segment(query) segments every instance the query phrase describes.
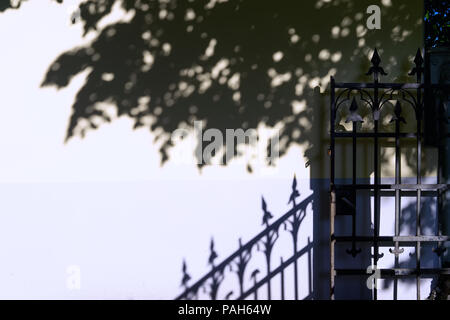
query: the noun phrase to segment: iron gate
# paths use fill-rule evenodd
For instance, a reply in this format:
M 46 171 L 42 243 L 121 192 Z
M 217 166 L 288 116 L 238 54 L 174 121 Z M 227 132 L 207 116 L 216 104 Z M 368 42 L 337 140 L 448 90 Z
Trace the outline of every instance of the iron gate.
M 433 277 L 440 274 L 450 274 L 450 269 L 437 267 L 429 268 L 422 267 L 421 255 L 430 244 L 437 256 L 441 257 L 445 249 L 443 243 L 449 241 L 449 235 L 442 235 L 441 219 L 437 214 L 434 234 L 423 235 L 422 226 L 424 197 L 431 197 L 436 199 L 438 207 L 442 206 L 443 196 L 449 185 L 440 182 L 439 174 L 436 183 L 423 182 L 423 144 L 424 136 L 422 128 L 425 108 L 429 107 L 424 98 L 426 92 L 433 96 L 448 92 L 449 86 L 424 84 L 422 80 L 424 72 L 422 55 L 419 49 L 414 60 L 415 66 L 409 75 L 417 77 L 415 83 L 380 83 L 380 77 L 386 75 L 381 65 L 381 59 L 376 49 L 371 60 L 372 65 L 367 75 L 373 75 L 373 83 L 339 83 L 331 76 L 330 141 L 329 154 L 331 159 L 330 190 L 330 298 L 334 300 L 337 277 L 350 275 L 354 276 L 371 277 L 368 283 L 372 285 L 372 296 L 375 301 L 378 297 L 376 278 L 390 278 L 393 282 L 393 298 L 397 299 L 398 281 L 400 277 L 415 277 L 416 295 L 417 299 L 421 299 L 420 284 L 422 277 Z M 362 253 L 358 246 L 366 245 L 370 251 L 371 269 L 342 267 L 336 261 L 336 245 L 348 244 L 347 254 L 355 257 Z M 373 178 L 362 182 L 357 180 L 357 166 L 361 163 L 357 155 L 358 144 L 361 139 L 369 140 L 373 155 Z M 351 182 L 340 181 L 336 176 L 336 146 L 339 141 L 348 141 L 351 147 Z M 381 140 L 390 142 L 395 148 L 394 182 L 381 181 L 380 144 Z M 415 183 L 405 183 L 401 177 L 402 146 L 405 141 L 413 142 L 416 151 L 415 158 Z M 394 209 L 387 212 L 394 215 L 394 236 L 380 236 L 380 202 L 383 197 L 393 197 L 395 202 Z M 415 231 L 408 235 L 401 234 L 401 200 L 406 197 L 415 197 Z M 399 258 L 406 247 L 415 247 L 414 268 L 400 268 Z M 372 234 L 362 236 L 356 232 L 357 220 L 368 216 L 373 223 Z M 394 255 L 394 264 L 392 268 L 377 268 L 383 256 L 380 252 L 380 247 L 390 247 L 389 252 Z M 344 234 L 337 234 L 336 223 L 338 216 L 349 216 L 351 220 L 351 231 Z M 362 190 L 369 194 L 372 210 L 358 210 L 357 195 Z M 405 131 L 407 110 L 413 111 L 415 124 Z M 390 116 L 391 130 L 380 130 L 381 123 L 386 120 L 386 116 Z M 436 164 L 438 174 L 443 164 L 438 159 Z M 360 111 L 365 108 L 370 111 L 365 118 Z M 347 113 L 345 119 L 340 119 L 344 108 Z M 345 120 L 347 126 L 352 128 L 345 129 L 340 120 Z M 363 122 L 371 122 L 370 126 L 362 127 Z

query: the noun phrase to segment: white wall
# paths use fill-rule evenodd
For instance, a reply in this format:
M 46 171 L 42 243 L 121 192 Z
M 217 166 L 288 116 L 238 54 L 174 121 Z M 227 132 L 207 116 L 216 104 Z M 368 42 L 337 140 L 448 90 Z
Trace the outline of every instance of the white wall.
M 49 64 L 62 52 L 89 40 L 82 38 L 80 26 L 69 26 L 69 8 L 75 1 L 60 5 L 29 0 L 21 9 L 0 14 L 0 37 L 1 49 L 0 72 L 0 261 L 0 298 L 113 298 L 126 299 L 159 298 L 170 299 L 180 293 L 181 263 L 183 258 L 187 258 L 189 271 L 195 280 L 206 271 L 210 237 L 214 236 L 219 257 L 224 257 L 236 250 L 238 238 L 249 239 L 261 230 L 261 195 L 265 196 L 270 210 L 276 218 L 290 208 L 287 204 L 293 174 L 297 175 L 302 200 L 311 194 L 309 169 L 305 167 L 304 150 L 296 146 L 278 162 L 277 172 L 270 174 L 248 174 L 243 164 L 205 168 L 201 173 L 192 165 L 178 165 L 172 162 L 160 167 L 158 150 L 152 145 L 153 136 L 146 130 L 132 130 L 131 120 L 123 117 L 91 133 L 83 140 L 76 138 L 64 145 L 65 132 L 75 94 L 84 81 L 84 75 L 77 76 L 69 87 L 59 91 L 39 88 Z M 70 290 L 67 286 L 67 267 L 80 266 L 81 290 Z M 309 237 L 313 240 L 313 217 L 304 222 L 300 236 L 302 243 Z M 405 285 L 404 292 L 411 292 L 411 287 Z M 383 296 L 389 298 L 389 291 Z
M 182 258 L 186 257 L 191 275 L 198 278 L 206 269 L 210 237 L 215 236 L 218 254 L 223 257 L 236 249 L 238 238 L 248 239 L 261 230 L 261 194 L 265 195 L 270 210 L 278 217 L 288 209 L 287 202 L 294 171 L 300 178 L 302 198 L 309 194 L 308 172 L 299 158 L 300 150 L 293 150 L 291 156 L 284 159 L 276 175 L 248 175 L 244 165 L 206 168 L 201 174 L 194 165 L 178 165 L 171 162 L 160 168 L 158 150 L 152 145 L 153 137 L 147 130 L 132 131 L 131 121 L 124 117 L 91 133 L 83 140 L 76 138 L 64 145 L 65 132 L 74 96 L 84 80 L 81 75 L 65 90 L 41 89 L 40 84 L 49 65 L 62 52 L 84 42 L 80 28 L 68 24 L 70 3 L 63 5 L 30 1 L 19 10 L 6 12 L 0 15 L 0 42 L 2 46 L 0 72 L 0 221 L 0 298 L 174 298 L 180 291 Z M 66 267 L 78 265 L 81 271 L 81 290 L 69 290 L 66 285 L 67 278 Z

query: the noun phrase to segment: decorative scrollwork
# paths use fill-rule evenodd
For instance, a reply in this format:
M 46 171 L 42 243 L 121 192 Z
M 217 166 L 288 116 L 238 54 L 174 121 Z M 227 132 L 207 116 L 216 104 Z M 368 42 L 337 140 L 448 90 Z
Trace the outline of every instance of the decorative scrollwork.
M 236 264 L 237 268 L 236 272 L 238 276 L 240 292 L 241 296 L 244 290 L 243 287 L 244 277 L 245 271 L 249 261 L 250 261 L 252 255 L 251 254 L 252 247 L 243 250 L 242 247 L 242 242 L 240 238 L 239 241 L 239 253 L 238 258 Z
M 334 100 L 334 110 L 335 112 L 345 105 L 350 104 L 349 111 L 350 115 L 347 116 L 346 123 L 351 122 L 361 122 L 363 118 L 358 109 L 357 98 L 372 110 L 373 120 L 375 121 L 379 120 L 381 112 L 385 105 L 394 100 L 401 101 L 409 105 L 414 109 L 417 120 L 421 120 L 423 116 L 424 94 L 422 94 L 424 87 L 419 85 L 411 86 L 410 84 L 402 83 L 391 84 L 378 82 L 379 75 L 388 75 L 381 66 L 381 59 L 377 50 L 375 48 L 371 61 L 372 64 L 367 75 L 374 75 L 374 83 L 348 84 L 342 84 L 339 88 L 343 89 L 336 92 L 336 96 Z M 417 75 L 417 82 L 419 83 L 423 75 L 424 69 L 423 65 L 424 61 L 422 57 L 420 49 L 416 53 L 414 61 L 415 66 L 408 75 Z
M 390 253 L 395 255 L 395 257 L 397 257 L 404 252 L 404 248 L 400 248 L 396 247 L 394 249 L 390 248 L 389 251 Z
M 219 288 L 224 279 L 224 269 L 222 268 L 217 270 L 216 270 L 213 274 L 210 281 L 209 290 L 210 288 L 209 295 L 211 299 L 212 300 L 216 300 L 218 291 Z

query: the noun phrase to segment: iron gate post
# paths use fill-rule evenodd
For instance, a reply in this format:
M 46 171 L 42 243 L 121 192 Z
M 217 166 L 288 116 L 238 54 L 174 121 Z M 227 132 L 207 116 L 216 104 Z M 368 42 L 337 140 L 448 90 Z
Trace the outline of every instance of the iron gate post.
M 440 169 L 438 173 L 441 183 L 450 184 L 450 142 L 448 138 L 449 131 L 448 121 L 450 116 L 449 103 L 450 105 L 449 93 L 443 90 L 435 94 L 429 91 L 428 112 L 428 118 L 434 118 L 434 128 L 438 128 L 437 134 L 433 133 L 440 150 Z M 429 82 L 432 85 L 441 85 L 450 84 L 450 47 L 429 48 L 428 54 L 429 64 L 428 62 Z M 440 210 L 439 214 L 442 233 L 446 235 L 450 234 L 450 195 L 447 191 L 443 191 L 441 198 Z M 442 266 L 446 267 L 450 266 L 450 243 L 444 245 L 447 250 L 443 253 Z M 438 122 L 439 126 L 435 126 Z

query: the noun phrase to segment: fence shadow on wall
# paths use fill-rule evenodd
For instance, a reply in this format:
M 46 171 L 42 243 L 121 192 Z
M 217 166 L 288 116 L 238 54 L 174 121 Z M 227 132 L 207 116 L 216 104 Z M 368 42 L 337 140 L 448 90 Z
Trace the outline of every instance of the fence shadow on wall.
M 204 297 L 211 299 L 259 299 L 263 291 L 266 299 L 285 299 L 286 294 L 291 294 L 294 299 L 299 299 L 300 285 L 308 286 L 308 293 L 304 299 L 313 299 L 313 290 L 312 286 L 313 276 L 312 263 L 313 243 L 308 237 L 306 246 L 298 248 L 300 230 L 303 222 L 311 208 L 314 201 L 313 194 L 298 202 L 300 194 L 297 188 L 297 182 L 294 176 L 289 203 L 293 207 L 279 218 L 272 222 L 273 217 L 264 198 L 262 198 L 262 219 L 265 229 L 256 236 L 244 244 L 239 240 L 239 249 L 217 265 L 218 256 L 214 248 L 214 241 L 211 239 L 210 254 L 208 262 L 212 269 L 204 276 L 194 283 L 190 283 L 191 277 L 188 272 L 187 263 L 183 262 L 182 285 L 185 291 L 176 299 L 196 299 Z M 291 254 L 286 258 L 280 257 L 280 260 L 274 259 L 276 245 L 283 234 L 288 235 L 291 240 Z M 234 280 L 230 290 L 220 290 L 226 278 Z M 298 262 L 301 257 L 306 257 L 307 265 L 307 270 L 299 269 Z M 250 269 L 253 260 L 257 260 L 258 255 L 263 258 L 264 263 L 257 262 L 256 268 Z M 306 284 L 300 282 L 300 271 L 304 280 L 307 273 Z M 293 281 L 285 280 L 289 272 Z

